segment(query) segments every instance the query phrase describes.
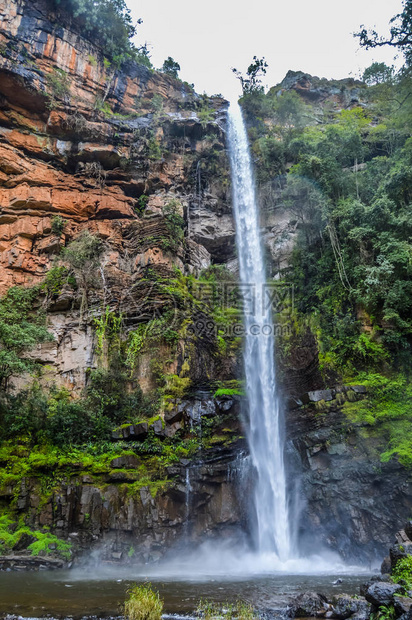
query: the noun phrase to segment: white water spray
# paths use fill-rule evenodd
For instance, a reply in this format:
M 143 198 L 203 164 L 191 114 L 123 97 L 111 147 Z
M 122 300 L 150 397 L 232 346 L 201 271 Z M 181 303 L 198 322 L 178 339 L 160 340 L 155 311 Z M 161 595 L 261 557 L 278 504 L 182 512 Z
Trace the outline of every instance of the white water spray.
M 233 200 L 236 228 L 241 286 L 244 304 L 244 321 L 246 332 L 244 359 L 250 418 L 247 432 L 250 451 L 257 476 L 254 498 L 256 521 L 256 544 L 259 555 L 274 553 L 282 564 L 292 558 L 293 554 L 288 507 L 284 458 L 284 444 L 276 382 L 274 358 L 274 329 L 267 285 L 259 223 L 259 217 L 254 187 L 254 182 L 246 129 L 239 104 L 231 104 L 228 114 L 228 128 L 230 159 L 232 174 Z

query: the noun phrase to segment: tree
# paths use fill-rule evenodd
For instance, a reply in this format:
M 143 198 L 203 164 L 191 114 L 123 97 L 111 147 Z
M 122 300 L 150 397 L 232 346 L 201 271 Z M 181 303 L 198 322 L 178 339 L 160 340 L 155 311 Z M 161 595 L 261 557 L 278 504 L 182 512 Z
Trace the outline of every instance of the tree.
M 179 73 L 181 67 L 180 66 L 178 62 L 176 62 L 173 58 L 169 56 L 164 62 L 161 71 L 164 73 L 173 77 L 178 78 L 178 71 Z
M 137 25 L 142 23 L 141 18 L 134 25 L 132 20 L 130 10 L 127 6 L 125 0 L 51 0 L 52 5 L 62 14 L 72 22 L 82 34 L 101 47 L 104 54 L 115 66 L 120 66 L 122 62 L 130 58 L 134 58 L 138 61 L 142 60 L 145 65 L 148 60 L 147 46 L 135 47 L 131 40 L 136 33 Z
M 404 0 L 402 13 L 395 15 L 390 21 L 390 38 L 385 38 L 379 35 L 376 31 L 366 29 L 363 25 L 361 31 L 354 35 L 359 38 L 360 45 L 367 49 L 385 46 L 391 46 L 400 50 L 404 55 L 406 66 L 409 67 L 412 63 L 412 0 Z
M 390 82 L 393 76 L 393 67 L 389 67 L 384 63 L 373 62 L 368 68 L 366 68 L 362 76 L 362 80 L 369 86 Z
M 44 317 L 40 311 L 33 311 L 33 304 L 39 292 L 37 288 L 25 289 L 21 287 L 12 287 L 0 301 L 0 388 L 7 389 L 11 377 L 30 372 L 35 367 L 36 362 L 25 355 L 39 343 L 53 340 L 53 336 L 47 330 Z
M 88 302 L 88 292 L 94 283 L 96 278 L 96 272 L 99 267 L 103 269 L 99 262 L 104 249 L 102 241 L 98 238 L 94 236 L 86 229 L 62 251 L 62 259 L 68 262 L 75 275 L 77 281 L 82 292 L 82 298 L 80 311 L 81 317 L 87 308 Z
M 231 68 L 233 72 L 240 81 L 242 87 L 243 95 L 254 93 L 262 93 L 264 89 L 262 82 L 261 77 L 266 74 L 267 64 L 264 57 L 259 59 L 254 55 L 253 61 L 249 66 L 246 72 L 246 75 L 242 75 L 240 71 L 235 68 Z

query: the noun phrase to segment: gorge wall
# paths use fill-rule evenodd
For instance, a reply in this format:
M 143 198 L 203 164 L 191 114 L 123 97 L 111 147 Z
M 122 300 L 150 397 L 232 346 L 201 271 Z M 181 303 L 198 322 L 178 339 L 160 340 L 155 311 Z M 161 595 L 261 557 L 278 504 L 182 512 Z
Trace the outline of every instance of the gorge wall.
M 77 454 L 65 460 L 49 458 L 16 471 L 19 460 L 29 459 L 30 448 L 18 438 L 12 452 L 0 458 L 10 477 L 3 480 L 0 490 L 1 507 L 14 509 L 33 528 L 50 527 L 57 536 L 70 540 L 78 550 L 101 549 L 103 558 L 112 561 L 157 561 L 169 546 L 181 539 L 200 540 L 204 536 L 241 538 L 250 528 L 247 493 L 239 487 L 239 467 L 248 452 L 242 434 L 242 397 L 233 386 L 242 375 L 241 343 L 234 333 L 222 336 L 217 315 L 209 315 L 208 290 L 203 281 L 200 300 L 189 289 L 211 265 L 220 266 L 229 284 L 236 280 L 237 264 L 225 133 L 227 101 L 198 95 L 186 83 L 132 62 L 115 71 L 104 58 L 103 51 L 82 37 L 73 26 L 59 24 L 47 1 L 0 0 L 0 292 L 4 295 L 11 286 L 42 286 L 63 249 L 87 231 L 103 243 L 98 266 L 56 287 L 42 289 L 36 306 L 44 308 L 53 339 L 29 354 L 43 367 L 38 382 L 46 389 L 64 386 L 76 400 L 87 386 L 91 370 L 108 366 L 107 343 L 99 346 L 96 324 L 107 312 L 122 318 L 125 335 L 169 311 L 175 320 L 173 342 L 149 341 L 139 355 L 130 382 L 148 395 L 157 390 L 160 373 L 171 405 L 155 419 L 149 414 L 139 421 L 126 418 L 112 433 L 113 446 L 119 441 L 119 456 L 87 463 Z M 282 367 L 290 467 L 298 473 L 304 502 L 300 523 L 303 541 L 315 538 L 347 559 L 376 560 L 383 556 L 393 534 L 410 515 L 412 504 L 408 472 L 394 460 L 383 465 L 379 456 L 384 439 L 364 434 L 364 425 L 349 421 L 343 405 L 365 398 L 362 387 L 327 390 L 319 370 L 316 340 L 310 331 L 292 347 Z M 267 245 L 274 277 L 287 266 L 299 223 L 279 200 L 278 181 L 259 187 Z M 313 84 L 311 76 L 290 73 L 280 86 L 313 100 L 349 106 L 357 94 L 356 82 L 344 91 L 337 86 Z M 198 437 L 206 428 L 210 434 L 201 449 L 158 462 L 149 452 L 141 456 L 143 443 L 151 437 L 163 442 Z M 183 396 L 167 386 L 186 379 L 191 389 Z M 34 377 L 14 377 L 15 391 L 28 386 Z M 212 319 L 213 328 L 204 330 Z

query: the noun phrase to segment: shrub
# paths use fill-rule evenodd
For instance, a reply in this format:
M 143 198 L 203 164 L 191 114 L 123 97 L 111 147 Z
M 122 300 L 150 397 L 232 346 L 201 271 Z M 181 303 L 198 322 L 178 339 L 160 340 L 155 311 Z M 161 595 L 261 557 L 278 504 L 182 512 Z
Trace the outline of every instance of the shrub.
M 239 600 L 232 604 L 227 602 L 219 604 L 212 601 L 205 601 L 201 600 L 196 610 L 196 614 L 204 620 L 220 620 L 224 619 L 229 620 L 257 620 L 258 615 L 249 603 Z
M 38 310 L 33 310 L 33 305 L 39 293 L 38 288 L 25 289 L 21 287 L 12 287 L 0 301 L 0 387 L 7 388 L 10 377 L 21 375 L 34 369 L 36 362 L 27 358 L 24 354 L 31 350 L 39 343 L 53 340 L 53 336 L 48 332 L 44 315 Z
M 154 591 L 151 587 L 151 584 L 143 584 L 141 585 L 137 585 L 130 589 L 128 593 L 129 596 L 125 604 L 124 611 L 124 616 L 130 620 L 161 620 L 163 608 L 163 603 L 159 596 L 159 593 Z
M 412 555 L 405 556 L 406 557 L 399 559 L 392 571 L 391 577 L 393 582 L 398 583 L 402 581 L 406 583 L 406 588 L 409 589 L 412 587 Z
M 64 228 L 66 224 L 66 220 L 59 215 L 52 217 L 51 225 L 51 229 L 53 234 L 60 237 L 64 230 Z
M 68 282 L 69 276 L 69 272 L 67 268 L 63 266 L 54 265 L 47 273 L 45 278 L 41 286 L 41 288 L 45 291 L 47 295 L 51 297 L 59 295 L 64 285 Z
M 169 56 L 164 62 L 161 71 L 166 74 L 170 75 L 173 77 L 178 78 L 178 72 L 180 71 L 180 67 L 179 63 L 175 61 L 172 57 Z
M 4 554 L 11 551 L 18 546 L 24 535 L 26 543 L 30 542 L 26 548 L 30 551 L 32 556 L 44 556 L 53 553 L 67 560 L 71 558 L 71 544 L 64 541 L 49 532 L 33 531 L 19 521 L 18 525 L 9 514 L 4 514 L 0 516 L 0 553 Z

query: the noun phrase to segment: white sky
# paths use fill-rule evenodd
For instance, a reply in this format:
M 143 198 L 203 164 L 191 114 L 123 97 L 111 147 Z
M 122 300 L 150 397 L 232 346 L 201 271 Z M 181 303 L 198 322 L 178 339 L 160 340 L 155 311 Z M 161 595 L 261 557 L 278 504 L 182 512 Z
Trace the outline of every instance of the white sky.
M 322 77 L 339 79 L 350 76 L 356 77 L 375 60 L 392 64 L 394 50 L 383 48 L 365 52 L 351 33 L 358 31 L 361 24 L 375 28 L 381 35 L 387 32 L 389 19 L 402 10 L 402 0 L 201 0 L 126 0 L 134 19 L 143 18 L 143 24 L 138 27 L 137 44 L 147 42 L 151 50 L 151 60 L 156 68 L 161 67 L 165 58 L 172 56 L 181 66 L 180 78 L 194 84 L 197 92 L 212 94 L 221 93 L 228 99 L 239 93 L 239 83 L 231 72 L 232 65 L 244 72 L 254 56 L 265 57 L 269 67 L 264 81 L 269 87 L 281 81 L 289 69 L 300 70 Z

